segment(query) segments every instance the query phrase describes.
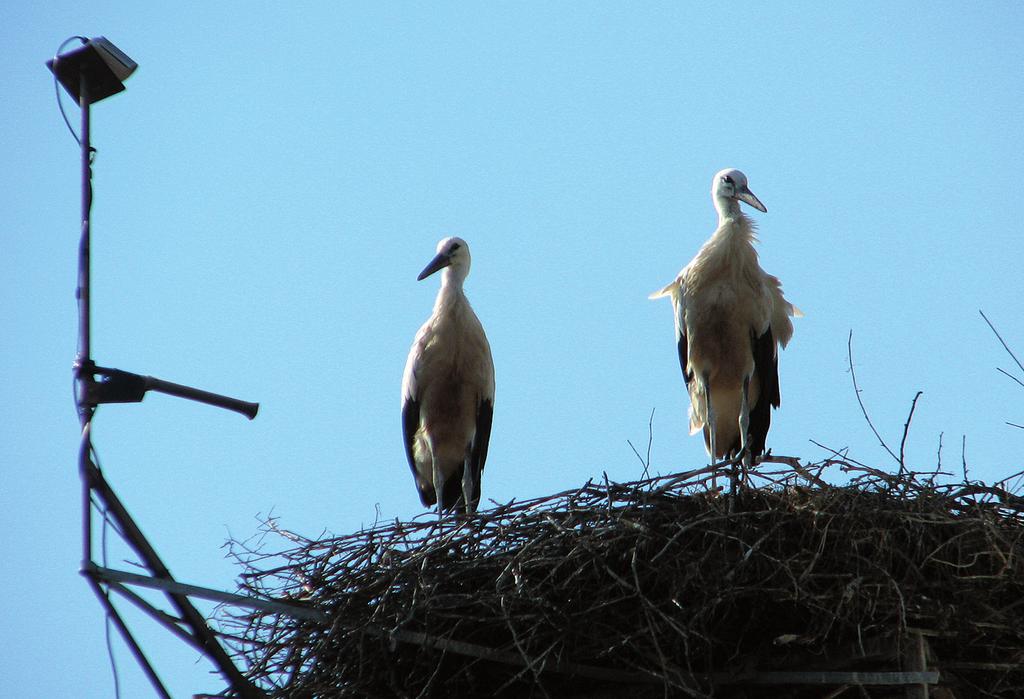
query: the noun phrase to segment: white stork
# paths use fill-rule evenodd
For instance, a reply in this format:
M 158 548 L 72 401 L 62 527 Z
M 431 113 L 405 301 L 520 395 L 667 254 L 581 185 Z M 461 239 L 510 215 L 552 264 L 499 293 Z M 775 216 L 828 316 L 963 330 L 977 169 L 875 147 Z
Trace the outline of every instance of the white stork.
M 714 176 L 711 193 L 719 218 L 718 228 L 676 279 L 649 298 L 672 297 L 679 359 L 690 398 L 690 434 L 703 429 L 705 444 L 712 461 L 740 455 L 749 469 L 754 458 L 763 454 L 771 416 L 771 408 L 780 406 L 778 371 L 778 345 L 785 347 L 794 332 L 790 316 L 802 316 L 801 312 L 784 298 L 779 280 L 762 269 L 758 261 L 754 223 L 740 210 L 741 201 L 765 213 L 766 208 L 748 187 L 746 175 L 735 169 L 724 169 Z
M 493 364 L 489 344 L 481 324 L 464 294 L 463 283 L 469 272 L 471 259 L 468 244 L 457 236 L 439 241 L 436 255 L 418 276 L 420 281 L 443 268 L 442 280 L 432 314 L 417 333 L 408 356 L 402 383 L 402 419 L 406 451 L 422 503 L 428 507 L 437 503 L 439 513 L 455 508 L 461 511 L 475 512 L 480 496 L 480 481 L 486 458 L 491 430 L 495 385 Z

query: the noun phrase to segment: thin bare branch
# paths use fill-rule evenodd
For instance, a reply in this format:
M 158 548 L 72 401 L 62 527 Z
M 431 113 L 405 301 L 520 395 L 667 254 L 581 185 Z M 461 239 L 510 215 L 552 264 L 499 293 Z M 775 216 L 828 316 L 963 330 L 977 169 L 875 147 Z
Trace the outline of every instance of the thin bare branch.
M 653 440 L 653 420 L 655 412 L 655 408 L 653 408 L 650 416 L 648 425 L 649 431 L 645 467 L 643 474 L 643 478 L 645 479 L 649 478 L 650 457 Z
M 642 479 L 646 479 L 650 477 L 649 471 L 650 467 L 650 457 L 653 440 L 653 421 L 655 409 L 653 409 L 649 418 L 648 429 L 648 440 L 646 454 L 646 458 L 641 457 L 638 451 L 631 441 L 627 439 L 627 443 L 640 462 L 643 467 Z
M 983 311 L 979 310 L 980 314 L 1002 345 L 1003 347 L 1013 360 L 1024 375 L 1024 366 L 1009 347 L 995 327 L 984 313 Z
M 966 457 L 966 434 L 962 435 L 961 456 L 961 462 L 963 479 L 964 483 L 969 483 L 970 481 L 968 473 L 968 467 Z
M 997 371 L 998 371 L 1017 383 L 1023 387 L 1024 387 L 1024 381 L 1014 376 L 1001 368 L 997 367 Z
M 861 397 L 861 391 L 857 381 L 852 354 L 852 329 L 848 337 L 848 364 L 856 397 L 862 411 L 864 417 L 871 430 L 881 445 L 892 457 L 896 462 L 902 466 L 902 461 L 900 457 L 895 454 L 883 439 L 873 424 L 871 420 Z
M 905 446 L 910 426 L 917 402 L 923 392 L 922 391 L 918 391 L 914 398 L 904 427 L 900 445 L 899 457 L 900 473 L 904 472 L 906 468 L 905 463 Z

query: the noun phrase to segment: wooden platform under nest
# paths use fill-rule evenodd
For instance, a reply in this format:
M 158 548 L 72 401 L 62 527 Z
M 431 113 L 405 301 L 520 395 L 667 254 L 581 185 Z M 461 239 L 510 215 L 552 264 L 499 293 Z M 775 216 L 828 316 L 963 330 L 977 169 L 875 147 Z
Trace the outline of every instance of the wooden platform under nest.
M 667 697 L 1024 697 L 1024 500 L 1005 484 L 938 484 L 930 474 L 888 474 L 841 458 L 803 467 L 795 459 L 762 466 L 735 498 L 708 489 L 709 469 L 627 483 L 594 482 L 550 497 L 498 506 L 469 517 L 394 522 L 342 537 L 312 540 L 287 532 L 270 520 L 258 546 L 231 542 L 244 568 L 244 593 L 297 604 L 304 618 L 261 611 L 219 618 L 249 676 L 275 697 Z M 823 478 L 837 469 L 845 472 L 846 486 L 828 485 Z

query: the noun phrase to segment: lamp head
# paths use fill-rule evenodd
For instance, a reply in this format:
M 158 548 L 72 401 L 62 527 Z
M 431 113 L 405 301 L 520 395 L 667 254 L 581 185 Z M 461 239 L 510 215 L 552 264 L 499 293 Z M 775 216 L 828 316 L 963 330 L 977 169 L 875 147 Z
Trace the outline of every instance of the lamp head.
M 89 105 L 124 90 L 123 82 L 136 70 L 137 64 L 108 40 L 104 37 L 96 37 L 85 41 L 83 46 L 47 61 L 47 65 L 71 96 L 81 105 L 81 93 L 84 80 L 86 86 Z

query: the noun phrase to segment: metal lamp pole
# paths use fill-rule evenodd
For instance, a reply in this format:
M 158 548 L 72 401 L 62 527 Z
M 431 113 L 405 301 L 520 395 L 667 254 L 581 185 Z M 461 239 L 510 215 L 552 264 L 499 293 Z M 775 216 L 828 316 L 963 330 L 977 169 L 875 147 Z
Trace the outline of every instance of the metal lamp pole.
M 79 245 L 78 285 L 76 292 L 79 309 L 78 347 L 75 363 L 76 401 L 82 432 L 78 464 L 82 483 L 83 545 L 81 570 L 160 697 L 170 699 L 170 695 L 110 598 L 113 589 L 209 658 L 229 683 L 234 695 L 246 699 L 262 699 L 265 695 L 242 675 L 192 602 L 187 594 L 208 595 L 211 591 L 177 583 L 92 459 L 91 424 L 98 404 L 141 401 L 148 390 L 155 390 L 239 412 L 254 419 L 259 405 L 146 376 L 95 366 L 91 352 L 90 246 L 91 240 L 90 222 L 92 199 L 92 150 L 90 142 L 90 104 L 124 89 L 121 83 L 135 68 L 135 63 L 104 38 L 83 40 L 84 46 L 47 62 L 57 78 L 77 100 L 81 111 L 81 235 Z M 173 618 L 124 587 L 125 576 L 94 564 L 92 546 L 92 510 L 94 501 L 135 551 L 153 577 L 133 582 L 162 590 L 179 615 Z

